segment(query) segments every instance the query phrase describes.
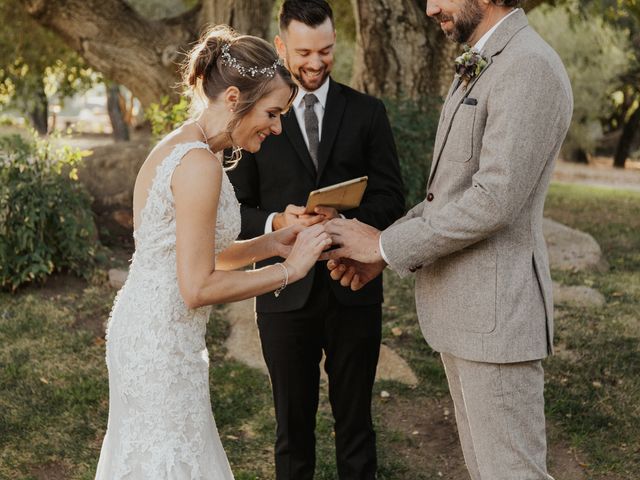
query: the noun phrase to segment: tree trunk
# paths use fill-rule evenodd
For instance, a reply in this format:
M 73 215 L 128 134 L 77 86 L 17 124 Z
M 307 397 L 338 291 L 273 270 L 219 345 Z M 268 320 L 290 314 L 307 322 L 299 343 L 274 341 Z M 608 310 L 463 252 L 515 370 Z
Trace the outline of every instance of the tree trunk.
M 271 10 L 263 12 L 275 0 L 238 0 L 234 1 L 206 0 L 191 10 L 177 17 L 156 21 L 146 19 L 130 7 L 125 0 L 20 0 L 29 14 L 41 24 L 57 33 L 72 48 L 78 52 L 92 68 L 118 83 L 126 86 L 140 101 L 145 108 L 165 95 L 176 98 L 179 92 L 174 88 L 179 78 L 179 65 L 183 54 L 198 37 L 200 27 L 206 23 L 229 23 L 240 31 L 248 31 L 265 35 L 271 19 Z
M 113 132 L 112 134 L 115 141 L 129 141 L 130 137 L 128 125 L 126 124 L 123 111 L 121 108 L 121 104 L 120 85 L 113 83 L 106 83 L 107 93 L 107 108 L 111 123 Z
M 223 23 L 231 26 L 238 31 L 244 34 L 248 34 L 260 37 L 268 41 L 269 28 L 272 17 L 272 13 L 275 0 L 207 0 L 203 3 L 202 12 L 199 19 L 201 28 L 208 24 L 218 24 Z
M 453 67 L 449 68 L 455 45 L 447 40 L 439 27 L 426 16 L 423 3 L 412 0 L 352 0 L 356 24 L 356 48 L 352 84 L 355 88 L 376 96 L 399 98 L 406 97 L 443 96 L 454 77 Z
M 583 149 L 578 147 L 569 151 L 567 157 L 568 161 L 575 163 L 585 164 L 589 164 L 589 158 L 586 151 Z
M 454 77 L 453 61 L 459 48 L 456 44 L 446 39 L 439 26 L 426 16 L 425 1 L 407 0 L 352 0 L 356 24 L 356 48 L 353 73 L 351 82 L 354 87 L 373 95 L 396 98 L 401 97 L 410 98 L 444 96 Z M 528 11 L 550 0 L 529 0 L 524 3 L 524 8 Z
M 44 86 L 41 82 L 34 98 L 33 103 L 29 109 L 29 117 L 35 130 L 42 135 L 46 135 L 48 132 L 48 100 L 44 90 Z
M 614 159 L 614 167 L 621 168 L 625 168 L 626 161 L 630 153 L 632 144 L 640 128 L 640 107 L 638 107 L 624 125 L 622 134 L 617 147 Z

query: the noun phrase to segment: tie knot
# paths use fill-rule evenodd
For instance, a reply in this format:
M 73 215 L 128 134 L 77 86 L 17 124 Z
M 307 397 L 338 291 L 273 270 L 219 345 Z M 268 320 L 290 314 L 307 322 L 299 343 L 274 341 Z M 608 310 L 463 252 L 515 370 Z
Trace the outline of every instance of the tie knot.
M 316 94 L 309 93 L 305 95 L 304 95 L 303 99 L 306 108 L 311 107 L 312 107 L 318 102 L 318 98 L 314 95 Z

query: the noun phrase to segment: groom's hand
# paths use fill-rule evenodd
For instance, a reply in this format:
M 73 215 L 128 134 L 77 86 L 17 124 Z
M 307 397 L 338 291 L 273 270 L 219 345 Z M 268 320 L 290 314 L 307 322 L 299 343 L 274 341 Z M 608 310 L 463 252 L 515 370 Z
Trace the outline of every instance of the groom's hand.
M 340 247 L 324 253 L 321 257 L 322 260 L 338 260 L 342 258 L 349 258 L 364 263 L 380 263 L 383 259 L 380 250 L 380 231 L 373 227 L 358 221 L 356 218 L 350 220 L 338 218 L 330 221 L 325 225 L 325 230 L 332 238 L 332 244 Z
M 301 225 L 305 227 L 308 227 L 324 221 L 325 219 L 324 215 L 308 214 L 305 213 L 306 209 L 304 206 L 298 206 L 290 204 L 286 207 L 284 212 L 277 213 L 273 219 L 272 226 L 274 231 L 289 227 L 295 225 Z
M 343 259 L 339 260 L 329 260 L 326 267 L 331 271 L 330 275 L 333 280 L 338 281 L 344 287 L 348 287 L 355 291 L 359 290 L 365 285 L 382 273 L 387 264 L 383 261 L 375 263 L 366 264 L 349 259 Z

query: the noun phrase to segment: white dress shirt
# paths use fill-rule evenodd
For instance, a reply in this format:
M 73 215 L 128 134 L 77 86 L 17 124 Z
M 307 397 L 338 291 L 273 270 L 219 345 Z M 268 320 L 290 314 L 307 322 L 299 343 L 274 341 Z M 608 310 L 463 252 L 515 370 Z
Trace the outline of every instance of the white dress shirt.
M 501 19 L 489 30 L 475 43 L 472 49 L 478 52 L 482 52 L 482 50 L 491 36 L 503 21 L 513 14 L 518 8 L 514 9 L 508 14 Z M 389 264 L 388 258 L 386 256 L 383 249 L 381 235 L 379 241 L 379 247 L 381 255 L 384 261 Z
M 318 102 L 314 104 L 314 109 L 318 119 L 319 133 L 319 141 L 321 141 L 322 129 L 322 124 L 329 88 L 329 76 L 324 82 L 316 91 L 307 91 L 300 86 L 296 97 L 293 103 L 293 108 L 299 126 L 307 148 L 309 148 L 309 142 L 304 122 L 304 118 L 305 104 L 303 99 L 306 94 L 312 93 L 317 97 Z M 273 212 L 268 217 L 265 224 L 265 234 L 273 232 L 273 219 L 278 212 Z

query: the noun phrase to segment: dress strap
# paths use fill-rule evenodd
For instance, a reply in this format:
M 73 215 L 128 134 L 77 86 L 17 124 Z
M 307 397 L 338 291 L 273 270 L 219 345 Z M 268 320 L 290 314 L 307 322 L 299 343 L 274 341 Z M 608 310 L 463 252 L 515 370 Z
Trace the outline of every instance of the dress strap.
M 170 189 L 171 181 L 174 172 L 177 166 L 181 164 L 182 160 L 189 151 L 196 149 L 205 149 L 211 152 L 209 145 L 201 141 L 195 141 L 191 142 L 176 144 L 171 152 L 158 168 L 161 169 L 158 173 L 159 180 L 161 178 L 162 189 L 172 197 Z

